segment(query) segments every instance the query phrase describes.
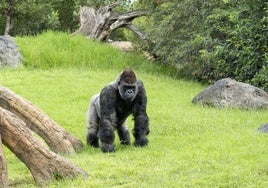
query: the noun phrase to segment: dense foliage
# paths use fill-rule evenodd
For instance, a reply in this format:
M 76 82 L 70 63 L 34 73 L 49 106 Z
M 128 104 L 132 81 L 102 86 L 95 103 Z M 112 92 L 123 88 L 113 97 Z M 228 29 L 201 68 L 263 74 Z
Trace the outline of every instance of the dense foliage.
M 267 48 L 268 40 L 267 36 L 268 32 L 268 5 L 267 1 L 257 0 L 246 0 L 240 1 L 218 0 L 208 1 L 200 0 L 194 1 L 190 0 L 170 1 L 158 1 L 141 1 L 137 6 L 147 7 L 151 12 L 151 16 L 141 22 L 140 25 L 146 25 L 145 29 L 151 40 L 147 45 L 147 49 L 158 58 L 161 63 L 176 65 L 186 76 L 193 77 L 199 80 L 206 81 L 213 81 L 225 77 L 230 77 L 242 81 L 250 83 L 268 90 L 268 50 Z
M 11 17 L 11 21 L 13 26 L 9 34 L 12 35 L 29 35 L 39 33 L 48 28 L 57 29 L 60 25 L 58 18 L 58 14 L 57 10 L 53 9 L 53 3 L 61 1 L 59 0 L 52 0 L 54 1 L 46 0 L 27 0 L 23 1 L 15 0 L 3 0 L 0 4 L 0 30 L 1 34 L 4 33 L 6 22 L 6 17 L 9 16 Z
M 79 10 L 81 6 L 88 6 L 92 7 L 96 9 L 109 3 L 115 2 L 116 0 L 56 0 L 26 0 L 22 1 L 18 0 L 2 0 L 0 4 L 0 34 L 3 34 L 7 20 L 8 15 L 11 17 L 13 26 L 9 34 L 13 36 L 16 35 L 32 35 L 37 34 L 49 29 L 52 30 L 67 31 L 72 32 L 79 27 Z M 130 5 L 130 0 L 122 1 L 122 5 L 120 8 L 121 10 L 125 10 L 129 9 Z

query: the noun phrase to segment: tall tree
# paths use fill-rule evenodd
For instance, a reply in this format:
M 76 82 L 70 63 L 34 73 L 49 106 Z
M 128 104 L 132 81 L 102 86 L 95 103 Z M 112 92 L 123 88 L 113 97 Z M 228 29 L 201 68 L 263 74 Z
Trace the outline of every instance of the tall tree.
M 6 26 L 5 28 L 4 35 L 8 35 L 10 31 L 13 27 L 13 25 L 14 19 L 13 21 L 15 10 L 15 4 L 18 2 L 15 0 L 7 0 L 6 3 L 6 4 L 5 3 L 5 1 L 3 5 L 5 5 L 6 5 Z
M 53 9 L 52 4 L 60 0 L 55 0 L 51 1 L 47 0 L 27 0 L 23 1 L 17 0 L 2 0 L 0 4 L 0 16 L 6 18 L 5 23 L 5 29 L 4 34 L 8 35 L 9 34 L 35 34 L 41 31 L 46 28 L 54 28 L 58 26 L 58 16 Z

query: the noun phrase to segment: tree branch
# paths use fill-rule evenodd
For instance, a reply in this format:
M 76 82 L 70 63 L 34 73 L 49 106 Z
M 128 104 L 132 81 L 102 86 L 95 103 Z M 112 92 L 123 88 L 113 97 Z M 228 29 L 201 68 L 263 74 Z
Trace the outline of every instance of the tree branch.
M 144 40 L 148 38 L 136 27 L 132 24 L 130 23 L 131 24 L 126 24 L 126 26 L 125 27 L 129 29 L 139 36 L 140 38 Z

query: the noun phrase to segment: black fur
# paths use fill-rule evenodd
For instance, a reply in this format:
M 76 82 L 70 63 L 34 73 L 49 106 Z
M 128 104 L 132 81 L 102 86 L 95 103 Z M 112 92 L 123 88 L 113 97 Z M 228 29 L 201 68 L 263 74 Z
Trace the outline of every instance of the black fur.
M 145 89 L 143 85 L 142 81 L 134 79 L 132 84 L 130 81 L 133 78 L 130 77 L 127 83 L 121 77 L 122 73 L 118 76 L 116 81 L 104 87 L 101 92 L 99 96 L 94 96 L 91 101 L 88 113 L 87 128 L 87 143 L 95 148 L 99 146 L 98 138 L 101 142 L 101 148 L 103 152 L 114 152 L 114 137 L 115 139 L 114 131 L 117 130 L 121 144 L 130 145 L 130 137 L 128 129 L 125 123 L 128 116 L 132 114 L 134 118 L 134 125 L 133 134 L 135 139 L 134 146 L 144 146 L 148 144 L 147 136 L 149 133 L 149 119 L 146 112 L 147 100 Z M 125 91 L 130 88 L 131 91 Z M 127 96 L 127 95 L 131 94 L 131 97 Z

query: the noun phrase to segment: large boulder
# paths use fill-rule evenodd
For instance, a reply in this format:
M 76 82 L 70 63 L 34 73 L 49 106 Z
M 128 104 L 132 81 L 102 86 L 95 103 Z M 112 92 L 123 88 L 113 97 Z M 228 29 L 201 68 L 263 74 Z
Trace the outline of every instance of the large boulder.
M 22 57 L 19 51 L 19 49 L 18 47 L 12 39 L 11 37 L 5 36 L 0 36 L 0 68 L 4 66 L 17 67 L 18 67 L 21 62 Z
M 132 42 L 126 41 L 112 41 L 110 44 L 114 47 L 121 50 L 121 51 L 130 52 L 134 51 L 134 47 Z
M 218 81 L 213 85 L 202 91 L 196 96 L 192 100 L 193 103 L 198 103 L 204 105 L 219 107 L 236 107 L 246 109 L 252 108 L 257 109 L 264 108 L 268 108 L 268 94 L 264 91 L 258 88 L 248 84 L 239 82 L 229 78 L 225 78 Z

